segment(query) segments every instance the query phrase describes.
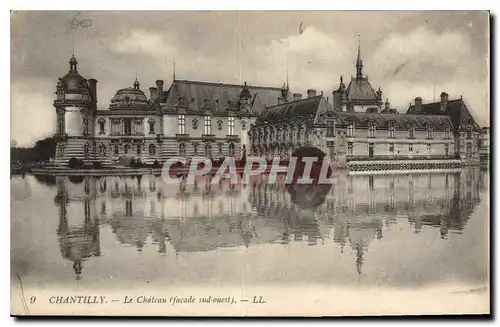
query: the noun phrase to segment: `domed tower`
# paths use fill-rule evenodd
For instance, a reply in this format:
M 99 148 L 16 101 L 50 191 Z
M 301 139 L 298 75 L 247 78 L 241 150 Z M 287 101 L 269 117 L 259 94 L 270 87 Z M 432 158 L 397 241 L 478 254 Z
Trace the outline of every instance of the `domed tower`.
M 77 69 L 78 63 L 74 55 L 70 58 L 69 65 L 69 72 L 63 77 L 59 79 L 56 88 L 56 98 L 54 105 L 57 114 L 56 133 L 58 140 L 55 163 L 61 165 L 67 165 L 68 161 L 73 157 L 81 159 L 88 162 L 93 160 L 93 150 L 94 146 L 93 141 L 95 113 L 97 105 L 97 89 L 96 91 L 97 80 L 93 79 L 86 79 L 79 74 Z

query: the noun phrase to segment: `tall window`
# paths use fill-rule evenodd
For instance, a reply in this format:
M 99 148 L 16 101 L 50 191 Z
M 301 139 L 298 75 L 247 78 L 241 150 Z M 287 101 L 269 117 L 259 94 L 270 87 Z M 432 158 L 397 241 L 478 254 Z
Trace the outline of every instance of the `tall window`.
M 389 128 L 389 138 L 395 138 L 395 127 L 394 123 L 390 123 Z
M 328 120 L 327 123 L 327 137 L 334 137 L 335 133 L 335 128 L 334 121 L 332 120 Z
M 137 145 L 137 150 L 136 151 L 137 155 L 141 155 L 142 149 L 142 148 L 140 144 Z
M 394 143 L 390 143 L 389 146 L 389 151 L 390 155 L 393 155 L 394 153 Z
M 348 155 L 351 156 L 353 155 L 353 144 L 352 142 L 348 142 Z
M 428 126 L 427 129 L 427 137 L 428 139 L 432 139 L 433 137 L 433 131 L 432 126 Z
M 472 129 L 469 127 L 467 131 L 467 139 L 471 139 L 472 137 Z
M 186 147 L 185 143 L 180 143 L 179 146 L 179 155 L 181 156 L 185 156 L 186 152 Z
M 467 149 L 466 151 L 467 157 L 471 157 L 472 155 L 472 148 L 471 143 L 468 143 L 467 145 Z
M 84 154 L 85 158 L 89 157 L 89 153 L 90 149 L 89 148 L 89 144 L 87 143 L 85 143 L 84 148 Z
M 100 129 L 99 134 L 105 134 L 105 121 L 104 119 L 100 119 L 99 121 L 99 125 Z
M 221 143 L 218 144 L 219 149 L 219 153 L 222 157 L 223 153 L 223 144 Z
M 114 147 L 114 154 L 115 156 L 119 155 L 119 147 L 120 146 L 116 145 Z
M 445 144 L 445 155 L 448 156 L 449 154 L 449 144 Z
M 235 117 L 231 116 L 229 117 L 228 118 L 228 134 L 230 135 L 234 135 L 235 131 Z
M 155 134 L 155 122 L 152 120 L 148 122 L 149 126 L 149 134 Z
M 102 156 L 105 156 L 106 154 L 106 146 L 104 144 L 100 144 L 99 147 L 99 151 Z
M 450 129 L 451 128 L 447 127 L 445 129 L 445 139 L 449 139 L 450 137 Z
M 415 137 L 415 128 L 414 126 L 410 126 L 408 131 L 409 133 L 409 137 L 410 139 L 414 139 Z
M 354 137 L 354 122 L 350 122 L 347 129 L 347 137 Z
M 427 144 L 427 155 L 430 156 L 432 152 L 431 145 L 432 144 Z
M 371 123 L 370 122 L 369 129 L 369 137 L 373 137 L 371 138 L 375 137 L 375 124 Z
M 235 147 L 233 143 L 230 143 L 229 146 L 228 150 L 229 154 L 230 157 L 234 157 Z
M 408 146 L 408 150 L 411 154 L 413 151 L 413 144 L 410 143 Z
M 198 145 L 197 143 L 193 143 L 193 155 L 196 155 L 194 156 L 198 155 Z
M 151 155 L 155 155 L 156 151 L 156 146 L 154 144 L 150 144 L 149 147 L 149 154 Z
M 205 146 L 205 155 L 210 158 L 211 156 L 211 146 L 208 142 Z
M 178 134 L 185 134 L 185 115 L 178 115 Z
M 128 154 L 128 152 L 130 145 L 129 144 L 125 144 L 124 147 L 124 154 Z
M 207 135 L 211 134 L 211 117 L 209 116 L 205 116 L 204 119 L 204 134 Z

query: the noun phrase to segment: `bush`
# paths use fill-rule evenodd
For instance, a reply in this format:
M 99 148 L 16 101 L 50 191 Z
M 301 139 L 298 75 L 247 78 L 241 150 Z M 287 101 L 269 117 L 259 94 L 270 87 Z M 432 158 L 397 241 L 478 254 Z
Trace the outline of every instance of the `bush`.
M 68 162 L 69 169 L 70 168 L 75 169 L 79 169 L 84 167 L 84 163 L 83 160 L 78 158 L 72 157 Z

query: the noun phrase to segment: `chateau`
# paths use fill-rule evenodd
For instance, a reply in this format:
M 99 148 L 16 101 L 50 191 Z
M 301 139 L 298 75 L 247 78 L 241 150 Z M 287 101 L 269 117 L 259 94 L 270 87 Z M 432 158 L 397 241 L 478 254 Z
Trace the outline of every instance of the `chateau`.
M 163 80 L 156 80 L 156 86 L 149 88 L 149 97 L 144 93 L 137 78 L 131 86 L 117 90 L 107 109 L 97 108 L 97 80 L 84 78 L 78 73 L 76 57 L 71 57 L 69 71 L 57 84 L 55 106 L 57 114 L 57 132 L 58 140 L 55 165 L 66 166 L 72 157 L 82 159 L 85 163 L 99 162 L 104 166 L 111 166 L 119 159 L 125 157 L 140 158 L 143 163 L 163 162 L 173 156 L 206 156 L 216 159 L 229 156 L 239 159 L 245 155 L 288 158 L 295 149 L 304 146 L 317 147 L 340 165 L 353 168 L 384 164 L 410 164 L 410 168 L 432 165 L 469 165 L 479 163 L 482 131 L 462 99 L 449 99 L 447 93 L 443 92 L 439 102 L 424 104 L 419 96 L 404 113 L 392 108 L 388 99 L 383 101 L 380 86 L 376 92 L 364 74 L 359 47 L 356 63 L 356 76 L 351 78 L 346 88 L 341 75 L 339 87 L 333 91 L 331 100 L 311 88 L 304 99 L 300 93 L 291 93 L 287 83 L 280 87 L 269 87 L 215 83 L 174 79 L 167 90 Z

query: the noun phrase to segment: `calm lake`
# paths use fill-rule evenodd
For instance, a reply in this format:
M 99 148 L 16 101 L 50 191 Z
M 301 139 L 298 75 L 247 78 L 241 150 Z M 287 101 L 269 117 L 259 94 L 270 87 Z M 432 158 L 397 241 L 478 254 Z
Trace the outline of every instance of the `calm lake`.
M 49 289 L 56 286 L 100 287 L 105 288 L 138 287 L 147 284 L 177 285 L 206 284 L 211 286 L 238 285 L 294 284 L 337 285 L 348 287 L 379 287 L 418 288 L 441 284 L 464 286 L 488 285 L 489 209 L 489 172 L 474 168 L 456 172 L 428 174 L 424 173 L 385 175 L 348 175 L 343 172 L 332 186 L 286 186 L 281 183 L 270 185 L 261 177 L 247 185 L 211 184 L 205 176 L 192 185 L 168 186 L 158 177 L 148 175 L 132 177 L 66 177 L 12 176 L 11 181 L 11 274 L 15 279 L 18 273 L 26 286 Z

